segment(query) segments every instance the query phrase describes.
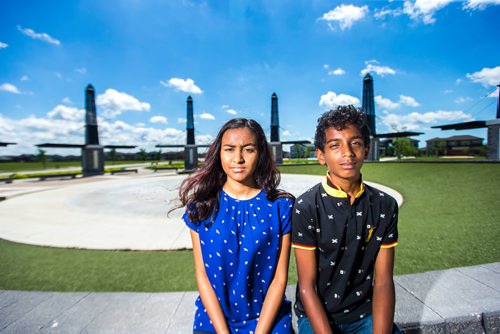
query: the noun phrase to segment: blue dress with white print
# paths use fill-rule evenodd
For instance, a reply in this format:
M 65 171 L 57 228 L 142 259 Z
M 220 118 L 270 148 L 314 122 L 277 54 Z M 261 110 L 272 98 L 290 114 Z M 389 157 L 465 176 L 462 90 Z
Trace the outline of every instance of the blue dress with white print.
M 221 306 L 231 333 L 254 333 L 263 304 L 277 266 L 281 237 L 291 232 L 291 212 L 294 200 L 287 198 L 279 198 L 272 202 L 267 199 L 264 190 L 250 200 L 236 200 L 221 190 L 219 212 L 213 224 L 207 227 L 206 221 L 196 224 L 190 221 L 186 212 L 183 217 L 188 227 L 199 234 L 202 255 L 207 275 Z M 292 333 L 290 302 L 283 295 L 283 301 L 277 315 L 271 333 Z M 216 333 L 199 296 L 195 303 L 197 307 L 193 330 Z

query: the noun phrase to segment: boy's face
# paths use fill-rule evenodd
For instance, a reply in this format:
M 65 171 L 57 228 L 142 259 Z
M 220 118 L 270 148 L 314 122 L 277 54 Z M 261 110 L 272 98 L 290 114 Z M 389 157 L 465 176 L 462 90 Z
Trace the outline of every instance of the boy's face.
M 364 161 L 368 155 L 369 149 L 369 145 L 365 145 L 359 128 L 350 124 L 349 126 L 342 130 L 337 130 L 333 127 L 328 128 L 325 132 L 325 141 L 323 151 L 317 149 L 316 152 L 318 159 L 321 164 L 326 164 L 333 182 L 341 186 L 347 183 L 351 184 L 359 181 L 360 171 Z

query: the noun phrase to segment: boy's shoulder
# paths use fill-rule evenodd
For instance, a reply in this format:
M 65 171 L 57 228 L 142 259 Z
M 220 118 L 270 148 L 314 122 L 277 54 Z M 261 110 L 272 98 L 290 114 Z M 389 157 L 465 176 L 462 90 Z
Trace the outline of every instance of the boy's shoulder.
M 296 198 L 295 204 L 300 204 L 304 202 L 309 202 L 316 197 L 322 186 L 321 187 L 321 183 L 318 183 L 313 186 Z
M 369 195 L 368 196 L 373 202 L 383 204 L 381 205 L 397 206 L 397 202 L 396 199 L 387 193 L 373 186 L 366 183 L 364 183 L 365 188 L 365 192 Z

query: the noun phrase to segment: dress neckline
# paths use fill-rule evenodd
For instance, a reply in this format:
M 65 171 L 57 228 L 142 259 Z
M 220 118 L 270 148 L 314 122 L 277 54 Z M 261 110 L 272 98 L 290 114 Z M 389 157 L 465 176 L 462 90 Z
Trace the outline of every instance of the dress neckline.
M 237 199 L 228 194 L 224 189 L 221 189 L 221 192 L 228 198 L 234 201 L 239 202 L 245 202 L 254 200 L 256 198 L 261 195 L 264 191 L 264 189 L 262 189 L 254 196 L 248 199 Z

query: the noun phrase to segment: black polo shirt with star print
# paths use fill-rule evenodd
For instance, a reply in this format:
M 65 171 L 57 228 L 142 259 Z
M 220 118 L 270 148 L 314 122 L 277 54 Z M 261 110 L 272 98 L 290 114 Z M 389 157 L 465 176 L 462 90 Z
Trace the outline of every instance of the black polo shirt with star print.
M 396 246 L 398 238 L 397 224 L 398 216 L 398 205 L 394 198 L 379 190 L 363 183 L 352 206 L 348 195 L 326 177 L 323 182 L 316 185 L 297 198 L 294 206 L 292 218 L 292 247 L 316 252 L 318 273 L 316 285 L 318 293 L 331 323 L 347 323 L 359 320 L 372 312 L 373 277 L 375 260 L 381 247 L 388 248 Z M 297 285 L 295 309 L 297 316 L 307 316 L 300 299 L 299 288 Z

